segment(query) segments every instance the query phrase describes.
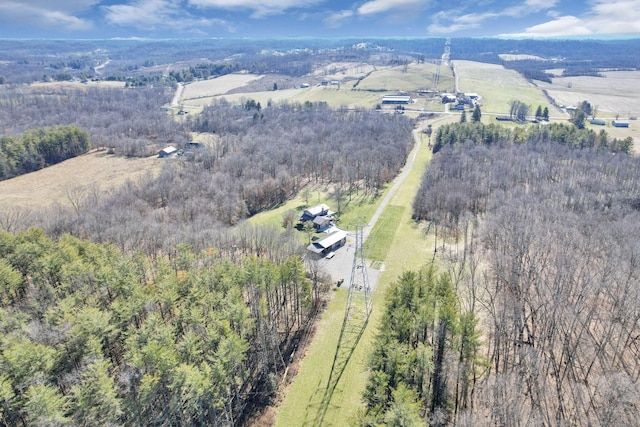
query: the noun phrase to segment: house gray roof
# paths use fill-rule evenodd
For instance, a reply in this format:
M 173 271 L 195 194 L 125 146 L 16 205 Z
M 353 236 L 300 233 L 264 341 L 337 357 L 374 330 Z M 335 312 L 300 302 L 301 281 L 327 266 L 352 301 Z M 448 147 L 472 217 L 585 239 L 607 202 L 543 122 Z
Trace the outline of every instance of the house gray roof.
M 343 239 L 346 239 L 347 235 L 345 231 L 341 230 L 337 230 L 330 233 L 326 236 L 313 242 L 306 248 L 310 251 L 318 254 L 337 243 Z
M 325 204 L 319 204 L 305 209 L 304 214 L 313 217 L 323 214 L 329 211 L 329 207 Z

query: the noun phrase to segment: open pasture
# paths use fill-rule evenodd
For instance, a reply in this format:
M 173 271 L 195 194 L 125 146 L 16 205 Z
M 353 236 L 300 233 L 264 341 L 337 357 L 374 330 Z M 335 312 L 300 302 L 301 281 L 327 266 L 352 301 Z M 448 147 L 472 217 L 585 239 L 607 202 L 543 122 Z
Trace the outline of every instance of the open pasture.
M 31 209 L 44 208 L 55 204 L 70 205 L 70 198 L 77 197 L 86 192 L 97 190 L 104 193 L 120 186 L 128 180 L 134 180 L 148 173 L 157 175 L 164 160 L 156 157 L 140 158 L 125 158 L 94 151 L 84 155 L 70 159 L 52 166 L 7 180 L 0 181 L 0 211 L 15 209 Z
M 327 80 L 337 80 L 341 81 L 359 79 L 376 70 L 376 67 L 370 64 L 350 62 L 336 62 L 320 67 L 313 72 L 313 76 Z
M 405 91 L 410 92 L 422 89 L 432 89 L 434 85 L 434 76 L 437 71 L 437 66 L 429 63 L 418 64 L 412 63 L 406 67 L 402 66 L 391 67 L 372 72 L 357 85 L 358 89 L 376 91 L 386 91 L 390 92 L 399 91 Z M 449 79 L 450 86 L 447 84 L 446 77 L 451 74 L 446 67 L 441 67 L 441 75 L 439 89 L 447 91 L 453 89 L 453 80 Z
M 100 81 L 88 81 L 84 83 L 78 81 L 46 82 L 35 82 L 30 84 L 28 88 L 35 89 L 45 89 L 55 90 L 69 88 L 77 89 L 81 88 L 90 87 L 113 88 L 125 88 L 125 83 L 121 81 Z
M 640 113 L 640 71 L 613 71 L 609 72 L 602 72 L 603 77 L 578 76 L 574 77 L 554 77 L 551 84 L 543 82 L 535 82 L 539 87 L 547 91 L 558 105 L 575 106 L 585 100 L 598 109 L 598 117 L 605 118 L 614 118 L 618 115 L 622 118 L 637 117 Z
M 352 82 L 338 86 L 334 86 L 288 89 L 273 91 L 238 93 L 228 94 L 207 98 L 188 100 L 188 106 L 203 106 L 208 105 L 215 99 L 224 99 L 231 103 L 241 103 L 251 98 L 265 107 L 269 102 L 273 103 L 288 102 L 292 103 L 317 102 L 326 102 L 330 107 L 335 108 L 345 107 L 350 108 L 374 108 L 381 100 L 382 94 L 365 91 L 351 90 Z
M 234 89 L 244 86 L 253 81 L 261 79 L 263 75 L 247 74 L 230 74 L 211 79 L 198 81 L 186 84 L 180 100 L 190 102 L 195 99 L 210 97 L 224 94 Z
M 459 78 L 459 91 L 469 93 L 476 93 L 482 96 L 482 113 L 509 114 L 511 100 L 518 100 L 527 104 L 532 108 L 533 113 L 538 105 L 545 106 L 549 104 L 541 91 L 514 70 L 510 70 L 499 65 L 470 61 L 455 61 L 454 65 Z

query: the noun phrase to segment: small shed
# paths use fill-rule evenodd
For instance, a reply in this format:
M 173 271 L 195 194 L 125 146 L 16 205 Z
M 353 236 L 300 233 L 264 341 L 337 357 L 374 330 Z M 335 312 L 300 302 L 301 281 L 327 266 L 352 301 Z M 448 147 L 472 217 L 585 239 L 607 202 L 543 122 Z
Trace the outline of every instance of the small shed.
M 177 154 L 177 150 L 175 147 L 171 146 L 164 148 L 158 152 L 158 157 L 163 158 L 169 157 L 173 155 Z
M 606 121 L 605 120 L 597 119 L 592 119 L 591 121 L 590 119 L 590 124 L 594 125 L 598 125 L 602 126 L 606 125 Z
M 615 127 L 625 128 L 629 127 L 629 122 L 625 120 L 617 120 L 617 119 L 612 121 L 612 125 Z

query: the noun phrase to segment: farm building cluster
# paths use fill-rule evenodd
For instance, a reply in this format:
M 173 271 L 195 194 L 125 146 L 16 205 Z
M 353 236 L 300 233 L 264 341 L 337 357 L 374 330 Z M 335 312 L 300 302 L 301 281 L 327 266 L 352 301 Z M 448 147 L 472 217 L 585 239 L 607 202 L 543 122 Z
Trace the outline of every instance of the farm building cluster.
M 307 250 L 316 255 L 322 257 L 329 257 L 338 249 L 345 245 L 347 236 L 345 231 L 338 229 L 335 224 L 335 212 L 331 211 L 328 205 L 324 204 L 320 204 L 308 208 L 304 210 L 300 217 L 302 223 L 308 222 L 312 223 L 316 231 L 327 233 L 323 237 L 315 239 L 308 245 Z
M 190 141 L 184 144 L 184 148 L 180 150 L 173 146 L 169 146 L 159 150 L 158 155 L 159 158 L 166 158 L 176 156 L 189 155 L 195 150 L 203 148 L 204 144 L 200 142 L 194 141 Z
M 450 93 L 443 93 L 441 99 L 443 104 L 455 104 L 454 109 L 459 110 L 464 110 L 468 105 L 472 108 L 478 105 L 482 105 L 482 97 L 476 93 L 458 93 L 454 94 Z

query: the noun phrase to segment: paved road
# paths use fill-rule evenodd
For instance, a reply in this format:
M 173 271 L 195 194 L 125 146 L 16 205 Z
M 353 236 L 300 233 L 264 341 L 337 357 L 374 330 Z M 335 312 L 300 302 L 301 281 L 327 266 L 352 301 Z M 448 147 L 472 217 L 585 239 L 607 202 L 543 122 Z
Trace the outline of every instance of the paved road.
M 352 273 L 355 248 L 355 231 L 348 231 L 347 244 L 342 248 L 335 252 L 335 256 L 331 259 L 324 259 L 319 260 L 319 266 L 323 272 L 330 275 L 334 283 L 344 279 L 344 286 L 348 286 Z M 372 230 L 393 196 L 404 181 L 412 169 L 417 155 L 421 148 L 422 140 L 420 133 L 422 130 L 422 126 L 417 126 L 413 133 L 415 144 L 406 164 L 383 199 L 369 222 L 363 229 L 363 241 L 366 241 Z M 385 270 L 383 264 L 379 270 L 366 264 L 368 282 L 371 290 L 374 291 L 377 286 L 380 273 Z

